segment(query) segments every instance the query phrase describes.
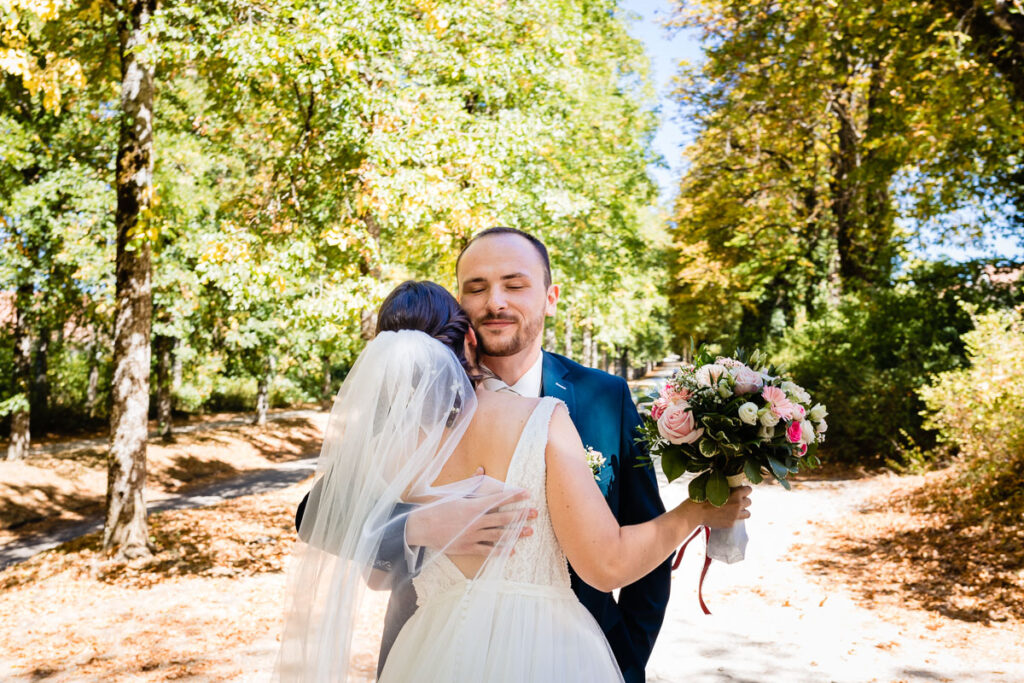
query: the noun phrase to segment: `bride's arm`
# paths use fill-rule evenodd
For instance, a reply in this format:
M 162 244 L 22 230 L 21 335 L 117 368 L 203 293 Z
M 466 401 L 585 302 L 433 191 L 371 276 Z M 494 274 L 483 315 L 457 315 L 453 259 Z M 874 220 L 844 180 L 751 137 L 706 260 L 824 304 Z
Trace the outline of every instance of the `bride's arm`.
M 662 515 L 642 524 L 620 527 L 603 497 L 586 462 L 583 445 L 566 409 L 560 405 L 555 410 L 550 427 L 546 453 L 547 473 L 546 489 L 551 520 L 557 538 L 571 565 L 582 580 L 599 590 L 608 591 L 631 583 L 646 575 L 665 560 L 678 545 L 698 526 L 705 525 L 716 528 L 729 527 L 739 520 L 749 517 L 749 487 L 735 488 L 726 504 L 719 509 L 707 503 L 698 504 L 688 500 Z

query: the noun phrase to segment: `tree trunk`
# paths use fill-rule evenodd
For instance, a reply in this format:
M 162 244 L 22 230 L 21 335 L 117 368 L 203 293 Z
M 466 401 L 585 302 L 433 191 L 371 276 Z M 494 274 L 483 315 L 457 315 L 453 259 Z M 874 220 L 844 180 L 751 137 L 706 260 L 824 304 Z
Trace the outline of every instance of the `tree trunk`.
M 91 339 L 88 347 L 89 365 L 89 373 L 87 389 L 87 406 L 89 418 L 95 417 L 98 394 L 99 370 L 99 345 L 96 327 L 92 326 L 90 330 Z
M 629 348 L 623 345 L 620 352 L 620 376 L 628 381 L 631 379 L 629 375 Z
M 151 207 L 153 162 L 153 68 L 143 61 L 146 25 L 155 11 L 155 0 L 128 0 L 122 4 L 118 27 L 122 82 L 121 87 L 121 125 L 117 159 L 116 262 L 116 312 L 113 351 L 114 376 L 112 385 L 111 444 L 108 460 L 108 483 L 104 549 L 123 560 L 151 554 L 146 513 L 145 488 L 151 352 L 150 343 L 152 307 L 150 244 L 144 219 Z
M 32 413 L 45 421 L 45 417 L 48 412 L 50 389 L 48 375 L 48 361 L 51 331 L 48 327 L 42 325 L 36 338 L 36 346 L 33 364 L 31 394 Z
M 22 460 L 28 455 L 30 444 L 30 430 L 31 416 L 30 399 L 32 364 L 32 343 L 28 317 L 28 311 L 32 298 L 33 290 L 31 284 L 18 287 L 15 300 L 15 317 L 13 378 L 14 400 L 18 401 L 11 413 L 10 439 L 6 456 L 6 460 Z
M 173 441 L 172 426 L 172 393 L 171 388 L 172 356 L 175 340 L 172 336 L 158 335 L 154 341 L 154 349 L 157 355 L 157 418 L 159 434 L 164 441 Z
M 582 364 L 588 367 L 594 367 L 594 353 L 592 337 L 592 331 L 589 325 L 588 325 L 583 328 L 582 339 L 583 350 L 582 351 Z
M 330 357 L 326 354 L 321 357 L 322 365 L 322 374 L 321 397 L 322 401 L 329 402 L 332 397 L 332 378 Z
M 262 427 L 266 425 L 269 406 L 269 391 L 274 375 L 276 363 L 272 355 L 268 360 L 265 371 L 262 374 L 258 382 L 257 398 L 256 403 L 256 414 L 252 424 Z
M 573 358 L 573 341 L 574 329 L 572 316 L 567 314 L 565 317 L 564 338 L 564 355 L 569 358 Z

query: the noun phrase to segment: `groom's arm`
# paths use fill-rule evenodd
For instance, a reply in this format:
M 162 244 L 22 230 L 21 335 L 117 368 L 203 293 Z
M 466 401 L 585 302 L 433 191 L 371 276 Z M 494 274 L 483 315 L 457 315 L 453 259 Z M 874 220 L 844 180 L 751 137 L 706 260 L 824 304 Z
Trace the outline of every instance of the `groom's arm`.
M 622 383 L 622 422 L 620 451 L 623 455 L 618 472 L 620 487 L 619 496 L 619 521 L 621 525 L 643 523 L 665 512 L 660 496 L 653 464 L 638 467 L 648 456 L 645 450 L 635 442 L 640 419 L 627 387 Z M 665 562 L 640 580 L 621 589 L 618 604 L 638 662 L 642 667 L 646 665 L 663 621 L 669 598 L 671 575 L 671 558 L 666 558 Z
M 400 502 L 396 503 L 383 532 L 373 568 L 390 576 L 390 580 L 377 583 L 375 587 L 384 589 L 415 576 L 420 571 L 426 547 L 451 554 L 488 556 L 493 550 L 493 544 L 503 537 L 506 526 L 517 522 L 524 511 L 520 510 L 499 511 L 499 507 L 528 499 L 528 493 L 521 488 L 506 489 L 503 484 L 494 492 L 482 493 L 478 497 L 425 507 Z M 311 529 L 303 529 L 302 522 L 308 505 L 317 505 L 323 479 L 319 479 L 298 505 L 295 522 L 299 537 L 308 542 Z M 529 521 L 537 517 L 537 510 L 531 507 L 527 512 L 527 523 L 520 532 L 520 537 L 530 535 L 532 531 Z
M 406 542 L 405 534 L 408 515 L 416 506 L 405 503 L 396 503 L 391 515 L 392 519 L 385 527 L 377 553 L 374 559 L 373 569 L 387 573 L 390 578 L 386 585 L 380 585 L 381 588 L 388 588 L 396 582 L 404 581 L 418 573 L 423 557 L 424 547 L 410 548 Z M 311 497 L 315 505 L 320 492 L 321 479 L 316 482 L 310 492 L 305 495 L 297 508 L 295 522 L 297 533 L 302 540 L 309 541 L 310 529 L 303 530 L 302 521 Z

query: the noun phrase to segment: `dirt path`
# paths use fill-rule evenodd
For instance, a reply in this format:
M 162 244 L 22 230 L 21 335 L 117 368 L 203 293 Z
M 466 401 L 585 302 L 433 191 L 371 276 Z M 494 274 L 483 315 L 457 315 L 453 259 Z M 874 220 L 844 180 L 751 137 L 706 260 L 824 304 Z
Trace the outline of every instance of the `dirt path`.
M 148 507 L 149 513 L 210 506 L 237 497 L 263 493 L 292 485 L 305 479 L 315 471 L 317 457 L 312 457 L 279 464 L 269 468 L 246 473 L 237 477 L 220 481 L 180 494 L 163 494 L 152 498 Z M 59 527 L 43 533 L 34 534 L 0 546 L 0 569 L 24 561 L 41 552 L 102 528 L 103 520 L 97 517 L 82 522 Z
M 841 587 L 841 577 L 820 576 L 808 569 L 794 544 L 812 545 L 821 541 L 816 532 L 816 523 L 855 515 L 868 497 L 883 495 L 890 484 L 885 476 L 854 480 L 799 482 L 790 493 L 777 486 L 760 486 L 754 493 L 746 561 L 731 565 L 713 563 L 703 593 L 713 616 L 702 615 L 695 591 L 703 560 L 703 549 L 694 541 L 675 576 L 667 620 L 648 666 L 648 682 L 755 681 L 761 683 L 817 682 L 976 681 L 1007 682 L 1024 680 L 1024 663 L 1014 633 L 994 628 L 984 629 L 980 640 L 977 626 L 969 632 L 925 612 L 909 610 L 895 616 L 863 605 Z M 685 496 L 685 486 L 675 482 L 661 490 L 667 506 L 675 504 Z M 1015 661 L 1006 661 L 1005 654 L 1016 652 Z

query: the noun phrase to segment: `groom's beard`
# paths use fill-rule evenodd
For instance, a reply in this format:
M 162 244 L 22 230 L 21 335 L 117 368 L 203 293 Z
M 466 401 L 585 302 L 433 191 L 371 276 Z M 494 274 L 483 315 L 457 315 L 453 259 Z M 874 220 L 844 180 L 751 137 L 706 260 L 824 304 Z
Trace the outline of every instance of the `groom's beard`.
M 512 356 L 529 347 L 542 332 L 545 319 L 543 315 L 531 320 L 523 317 L 517 332 L 508 340 L 494 340 L 488 339 L 486 334 L 479 333 L 484 323 L 495 320 L 502 320 L 515 321 L 516 317 L 507 315 L 488 315 L 474 322 L 474 327 L 478 330 L 478 336 L 480 351 L 484 356 L 499 357 Z

